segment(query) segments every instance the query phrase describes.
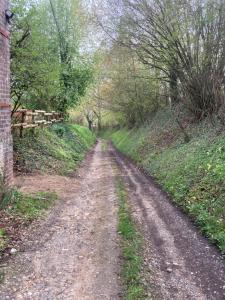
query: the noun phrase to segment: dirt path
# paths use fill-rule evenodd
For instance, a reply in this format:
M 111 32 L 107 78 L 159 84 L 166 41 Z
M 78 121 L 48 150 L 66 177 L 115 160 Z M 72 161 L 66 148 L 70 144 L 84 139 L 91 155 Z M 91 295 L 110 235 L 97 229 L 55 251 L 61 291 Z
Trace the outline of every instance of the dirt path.
M 120 270 L 120 254 L 118 237 L 116 232 L 117 220 L 117 202 L 115 182 L 115 176 L 120 175 L 126 184 L 134 217 L 142 229 L 146 244 L 145 257 L 145 262 L 152 271 L 150 280 L 147 284 L 151 286 L 153 298 L 157 300 L 210 299 L 225 299 L 225 264 L 218 251 L 201 236 L 191 222 L 177 209 L 173 206 L 165 194 L 148 178 L 144 175 L 130 162 L 117 153 L 111 146 L 107 147 L 100 141 L 86 160 L 75 178 L 68 178 L 57 176 L 45 176 L 25 177 L 21 182 L 24 191 L 43 190 L 48 186 L 50 190 L 56 190 L 61 199 L 50 213 L 47 218 L 34 224 L 25 240 L 25 245 L 23 251 L 10 261 L 5 269 L 6 273 L 5 283 L 0 286 L 0 299 L 51 300 L 93 300 L 116 300 L 121 298 L 121 290 L 119 274 Z
M 75 179 L 68 179 L 57 177 L 50 177 L 48 184 L 57 190 L 63 198 L 49 215 L 46 221 L 41 223 L 28 239 L 24 252 L 17 255 L 6 270 L 5 282 L 0 288 L 0 299 L 15 299 L 50 300 L 61 299 L 65 300 L 98 299 L 118 299 L 121 291 L 119 280 L 119 254 L 118 239 L 116 230 L 117 224 L 117 202 L 114 184 L 114 176 L 111 159 L 109 159 L 107 153 L 103 152 L 100 143 L 96 147 L 93 155 L 89 156 Z M 40 180 L 39 185 L 36 178 L 29 177 L 24 183 L 23 190 L 34 189 L 28 183 L 32 183 L 39 191 L 44 185 L 45 180 Z

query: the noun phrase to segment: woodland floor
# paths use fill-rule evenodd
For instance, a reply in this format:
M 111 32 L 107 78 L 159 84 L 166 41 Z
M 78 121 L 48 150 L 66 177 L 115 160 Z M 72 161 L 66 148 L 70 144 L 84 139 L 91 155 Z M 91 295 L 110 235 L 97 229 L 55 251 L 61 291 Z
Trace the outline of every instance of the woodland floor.
M 89 154 L 75 177 L 47 176 L 38 175 L 21 177 L 17 179 L 22 191 L 27 192 L 48 191 L 56 191 L 59 197 L 59 201 L 46 217 L 34 222 L 24 237 L 23 246 L 18 253 L 4 265 L 5 279 L 0 286 L 0 299 L 52 300 L 59 299 L 72 300 L 95 299 L 112 300 L 121 299 L 123 290 L 121 285 L 120 270 L 121 263 L 119 241 L 117 230 L 118 203 L 116 187 L 116 181 L 118 176 L 123 179 L 128 193 L 132 214 L 144 237 L 145 249 L 143 255 L 145 264 L 151 271 L 148 276 L 146 284 L 150 287 L 151 293 L 150 299 L 162 300 L 167 299 L 225 299 L 225 263 L 217 249 L 204 238 L 186 216 L 175 207 L 164 193 L 147 177 L 128 160 L 123 157 L 110 145 L 106 146 L 104 142 L 99 141 L 93 151 Z

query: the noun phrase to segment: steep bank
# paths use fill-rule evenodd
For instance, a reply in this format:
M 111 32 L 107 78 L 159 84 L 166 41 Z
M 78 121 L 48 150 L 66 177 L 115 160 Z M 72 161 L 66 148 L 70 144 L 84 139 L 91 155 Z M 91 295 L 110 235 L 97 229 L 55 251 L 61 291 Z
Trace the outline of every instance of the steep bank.
M 224 201 L 225 195 L 225 135 L 219 124 L 212 126 L 207 122 L 198 125 L 194 124 L 190 125 L 183 123 L 185 128 L 191 139 L 189 143 L 185 143 L 183 133 L 170 116 L 163 112 L 159 112 L 153 120 L 147 125 L 137 129 L 130 130 L 125 128 L 119 129 L 109 129 L 104 132 L 103 136 L 112 140 L 114 144 L 120 151 L 134 160 L 138 165 L 142 167 L 160 183 L 164 190 L 168 192 L 172 199 L 188 213 L 199 225 L 204 234 L 217 244 L 222 251 L 225 252 L 225 205 Z
M 18 136 L 14 136 L 14 163 L 15 171 L 22 173 L 31 173 L 37 171 L 47 173 L 63 175 L 69 175 L 73 173 L 79 163 L 83 159 L 85 152 L 95 143 L 95 137 L 93 133 L 88 130 L 88 128 L 74 124 L 67 124 L 56 124 L 50 127 L 43 129 L 36 129 L 34 133 L 30 131 L 25 132 L 24 138 L 19 138 Z

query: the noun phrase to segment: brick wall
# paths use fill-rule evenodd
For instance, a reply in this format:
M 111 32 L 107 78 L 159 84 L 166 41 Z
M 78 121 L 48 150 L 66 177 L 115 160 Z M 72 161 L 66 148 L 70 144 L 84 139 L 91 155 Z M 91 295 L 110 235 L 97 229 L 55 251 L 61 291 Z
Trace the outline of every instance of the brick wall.
M 7 36 L 8 27 L 5 16 L 5 11 L 8 7 L 8 0 L 0 0 L 0 171 L 3 176 L 5 187 L 10 187 L 13 183 L 13 158 L 12 143 L 11 128 L 10 95 L 10 70 L 9 47 L 9 39 L 5 36 Z

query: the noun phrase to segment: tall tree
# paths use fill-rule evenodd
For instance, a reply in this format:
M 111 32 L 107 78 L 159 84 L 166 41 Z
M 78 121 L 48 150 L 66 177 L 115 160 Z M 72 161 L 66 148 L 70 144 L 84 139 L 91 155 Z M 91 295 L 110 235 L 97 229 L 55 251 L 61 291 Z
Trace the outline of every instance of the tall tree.
M 91 61 L 87 55 L 81 54 L 81 50 L 80 43 L 85 27 L 81 19 L 77 18 L 82 12 L 82 8 L 79 1 L 64 1 L 52 0 L 53 7 L 48 0 L 43 0 L 37 4 L 34 0 L 13 0 L 13 9 L 16 15 L 12 28 L 11 67 L 12 65 L 12 99 L 14 103 L 14 111 L 20 106 L 31 108 L 36 108 L 60 110 L 65 113 L 70 107 L 77 103 L 84 92 L 92 77 L 91 65 Z M 52 6 L 54 10 L 54 16 L 52 13 Z

